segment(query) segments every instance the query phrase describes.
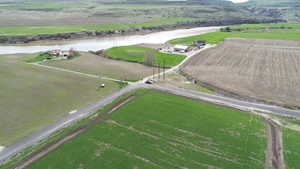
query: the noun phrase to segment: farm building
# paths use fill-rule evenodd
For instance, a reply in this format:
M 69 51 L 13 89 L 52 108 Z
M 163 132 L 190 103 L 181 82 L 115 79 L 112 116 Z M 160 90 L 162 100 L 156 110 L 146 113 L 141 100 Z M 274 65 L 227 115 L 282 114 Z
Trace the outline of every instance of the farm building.
M 61 55 L 61 50 L 53 50 L 48 52 L 47 53 L 51 56 L 56 56 L 57 57 Z
M 72 57 L 69 51 L 62 51 L 60 55 L 62 57 L 65 59 L 70 59 L 70 57 Z
M 198 47 L 202 47 L 206 45 L 206 42 L 202 40 L 197 40 L 193 42 L 193 45 Z
M 174 52 L 184 53 L 188 51 L 188 46 L 180 45 L 175 45 L 174 48 Z

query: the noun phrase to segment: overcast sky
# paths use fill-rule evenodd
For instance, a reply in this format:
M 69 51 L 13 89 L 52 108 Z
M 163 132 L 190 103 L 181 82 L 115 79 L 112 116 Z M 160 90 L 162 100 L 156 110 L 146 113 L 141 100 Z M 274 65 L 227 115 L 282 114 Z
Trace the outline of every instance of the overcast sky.
M 231 0 L 232 2 L 237 3 L 247 2 L 249 0 Z

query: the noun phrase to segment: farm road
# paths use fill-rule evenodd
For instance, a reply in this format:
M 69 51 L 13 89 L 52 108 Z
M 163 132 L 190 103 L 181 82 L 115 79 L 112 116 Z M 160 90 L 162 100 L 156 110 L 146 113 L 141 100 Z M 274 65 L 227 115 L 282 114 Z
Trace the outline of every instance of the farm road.
M 127 82 L 129 84 L 132 82 L 124 81 L 120 80 L 111 78 L 98 75 L 85 73 L 74 71 L 62 68 L 55 67 L 46 65 L 43 65 L 39 63 L 29 63 L 29 64 L 45 68 L 54 70 L 61 71 L 65 72 L 72 73 L 80 75 L 85 76 L 92 78 L 96 78 L 98 79 L 111 81 L 118 82 Z
M 10 158 L 14 155 L 24 150 L 24 149 L 39 143 L 39 142 L 55 132 L 87 116 L 101 108 L 106 105 L 110 103 L 117 98 L 129 92 L 137 89 L 146 88 L 150 88 L 155 89 L 177 95 L 209 102 L 216 104 L 232 107 L 247 111 L 271 112 L 276 114 L 300 117 L 300 110 L 292 110 L 272 105 L 261 104 L 244 101 L 222 96 L 210 94 L 174 87 L 165 86 L 159 85 L 146 85 L 144 82 L 149 79 L 154 77 L 149 77 L 135 83 L 130 83 L 130 85 L 114 93 L 99 100 L 93 104 L 78 110 L 77 113 L 71 114 L 67 116 L 55 123 L 35 133 L 21 141 L 17 143 L 5 148 L 0 154 L 0 164 L 4 162 Z M 54 69 L 59 71 L 63 71 L 91 77 L 92 78 L 104 78 L 96 75 L 86 74 L 82 73 L 54 67 L 44 66 L 46 65 L 35 64 L 35 65 L 44 67 L 50 69 Z M 190 53 L 184 61 L 179 65 L 168 70 L 168 72 L 175 71 L 191 57 L 200 52 L 208 48 L 197 51 Z M 115 79 L 111 80 L 120 82 L 122 81 Z M 157 75 L 153 75 L 156 77 Z
M 277 106 L 261 104 L 253 103 L 215 95 L 194 91 L 173 87 L 157 85 L 147 85 L 141 82 L 135 83 L 124 88 L 119 91 L 114 93 L 99 100 L 95 103 L 91 105 L 81 109 L 76 113 L 72 114 L 49 126 L 38 132 L 37 132 L 18 143 L 17 143 L 6 148 L 0 153 L 0 163 L 4 162 L 14 155 L 20 152 L 26 148 L 36 144 L 50 135 L 55 132 L 87 116 L 106 105 L 110 103 L 117 98 L 131 91 L 142 88 L 148 88 L 155 89 L 177 95 L 205 101 L 221 105 L 228 106 L 236 108 L 247 111 L 273 112 L 273 113 L 298 117 L 300 117 L 300 111 L 286 109 Z

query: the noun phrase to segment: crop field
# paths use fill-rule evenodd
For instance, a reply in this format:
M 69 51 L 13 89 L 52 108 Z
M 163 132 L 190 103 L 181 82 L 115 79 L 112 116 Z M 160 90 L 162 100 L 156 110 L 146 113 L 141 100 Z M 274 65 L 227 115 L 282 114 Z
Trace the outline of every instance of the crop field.
M 282 29 L 300 29 L 300 24 L 295 22 L 296 23 L 290 22 L 288 23 L 280 23 L 264 24 L 245 24 L 233 26 L 230 26 L 231 29 L 262 29 L 271 28 L 275 29 L 273 28 Z
M 283 134 L 284 153 L 285 162 L 286 162 L 287 169 L 296 169 L 300 167 L 300 161 L 299 163 L 300 155 L 300 132 L 288 129 L 284 129 Z
M 205 5 L 197 3 L 184 2 L 156 1 L 148 1 L 151 3 L 146 3 L 142 1 L 127 1 L 121 0 L 107 1 L 90 0 L 86 1 L 70 0 L 53 1 L 47 0 L 18 0 L 16 1 L 0 1 L 0 8 L 1 12 L 0 19 L 0 31 L 2 35 L 18 35 L 44 33 L 60 33 L 72 31 L 96 30 L 115 29 L 120 29 L 132 26 L 138 27 L 145 26 L 158 26 L 166 24 L 173 24 L 177 22 L 183 22 L 199 20 L 212 20 L 216 21 L 231 20 L 235 19 L 240 20 L 253 20 L 253 18 L 266 19 L 272 19 L 268 16 L 262 16 L 235 6 L 220 6 L 220 2 L 216 1 L 217 5 Z M 51 27 L 58 26 L 59 28 Z
M 121 60 L 133 62 L 144 63 L 145 59 L 149 57 L 149 53 L 152 53 L 154 56 L 154 65 L 158 65 L 162 66 L 169 67 L 175 66 L 180 63 L 184 60 L 186 56 L 175 54 L 168 54 L 159 52 L 153 49 L 137 46 L 125 46 L 121 47 L 116 47 L 109 49 L 105 51 L 105 54 L 115 59 L 119 59 Z
M 241 38 L 260 39 L 264 39 L 285 40 L 300 40 L 300 36 L 299 31 L 295 30 L 274 30 L 270 31 L 256 31 L 236 32 L 214 32 L 201 35 L 192 36 L 183 38 L 176 39 L 169 41 L 169 43 L 174 44 L 178 44 L 191 45 L 194 41 L 199 40 L 203 40 L 210 44 L 216 44 L 222 42 L 227 38 Z
M 68 26 L 1 26 L 0 29 L 0 35 L 28 35 L 47 34 L 68 33 L 72 32 L 93 31 L 101 31 L 119 29 L 125 29 L 133 27 L 139 28 L 141 27 L 154 26 L 158 26 L 166 24 L 174 24 L 180 22 L 185 22 L 199 20 L 201 19 L 189 18 L 185 18 L 175 17 L 173 18 L 169 18 L 157 19 L 142 23 L 136 24 L 100 24 L 90 25 L 78 26 L 74 25 Z
M 104 96 L 118 90 L 118 84 L 112 82 L 95 79 L 70 73 L 61 72 L 50 70 L 27 64 L 23 61 L 24 57 L 21 55 L 0 55 L 0 77 L 1 81 L 0 86 L 0 93 L 1 97 L 0 102 L 0 146 L 7 146 L 20 140 L 43 127 L 56 121 L 70 112 L 84 106 L 92 103 Z M 98 90 L 98 86 L 102 83 L 107 84 L 107 88 L 102 90 Z
M 62 145 L 52 152 L 38 161 L 34 162 L 28 169 L 38 169 L 43 168 L 54 169 L 77 168 L 120 168 L 124 169 L 141 168 L 145 169 L 164 168 L 226 168 L 231 169 L 264 168 L 266 143 L 265 126 L 260 117 L 225 107 L 221 107 L 181 97 L 152 90 L 148 90 L 142 95 L 135 96 L 137 97 L 111 114 L 110 118 L 92 128 L 89 129 L 72 140 Z
M 224 43 L 220 44 L 215 48 L 209 49 L 194 57 L 185 64 L 182 68 L 183 71 L 193 77 L 203 82 L 218 88 L 243 96 L 247 96 L 261 100 L 265 100 L 281 104 L 285 106 L 292 105 L 299 105 L 300 101 L 300 92 L 299 88 L 300 84 L 299 74 L 300 70 L 300 58 L 298 57 L 300 53 L 300 49 L 299 47 L 300 41 L 265 40 L 245 39 L 227 39 Z
M 109 59 L 89 53 L 81 53 L 81 56 L 77 58 L 71 59 L 73 60 L 57 61 L 53 61 L 45 63 L 47 65 L 67 69 L 84 73 L 88 73 L 93 74 L 124 80 L 138 80 L 144 78 L 144 77 L 152 75 L 153 72 L 151 67 L 148 67 L 137 63 L 133 63 L 115 60 Z

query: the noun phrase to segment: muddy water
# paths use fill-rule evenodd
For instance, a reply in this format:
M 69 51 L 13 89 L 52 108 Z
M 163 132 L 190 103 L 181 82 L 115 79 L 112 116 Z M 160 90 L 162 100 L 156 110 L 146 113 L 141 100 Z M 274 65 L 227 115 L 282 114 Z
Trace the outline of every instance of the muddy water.
M 128 36 L 112 37 L 97 39 L 83 40 L 63 41 L 59 41 L 46 45 L 37 44 L 25 45 L 11 45 L 7 46 L 7 45 L 0 46 L 0 54 L 7 54 L 28 53 L 34 53 L 51 50 L 58 49 L 64 50 L 68 50 L 72 48 L 79 51 L 94 51 L 111 48 L 111 47 L 120 46 L 133 45 L 143 43 L 157 44 L 164 43 L 172 39 L 201 34 L 217 31 L 221 27 L 199 27 L 201 28 L 185 29 L 169 31 L 160 32 L 143 35 L 134 35 Z

